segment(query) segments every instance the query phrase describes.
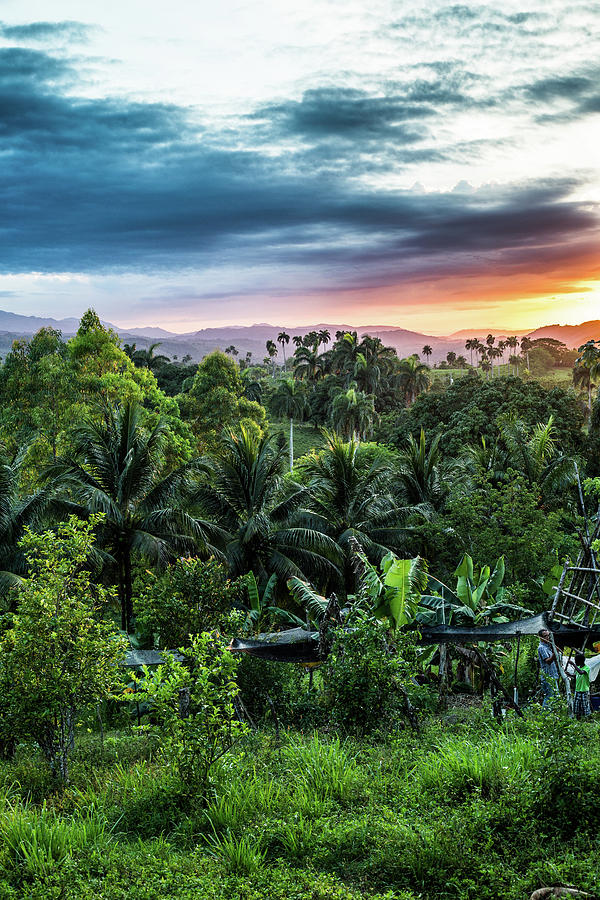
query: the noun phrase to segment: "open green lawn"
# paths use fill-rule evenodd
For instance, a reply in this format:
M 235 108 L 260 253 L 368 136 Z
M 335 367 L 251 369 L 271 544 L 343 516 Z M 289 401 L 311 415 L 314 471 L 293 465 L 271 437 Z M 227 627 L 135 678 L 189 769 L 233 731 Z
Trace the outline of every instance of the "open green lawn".
M 432 717 L 419 735 L 406 728 L 375 741 L 341 740 L 332 733 L 282 733 L 280 741 L 269 729 L 250 734 L 235 759 L 223 759 L 208 807 L 198 798 L 185 796 L 169 769 L 160 764 L 153 735 L 117 731 L 106 736 L 102 753 L 98 735 L 83 737 L 75 754 L 72 784 L 62 793 L 54 792 L 41 760 L 30 747 L 20 747 L 15 761 L 0 763 L 0 898 L 43 900 L 255 900 L 410 900 L 439 898 L 473 900 L 526 900 L 537 887 L 565 882 L 595 893 L 600 889 L 600 722 L 573 723 L 549 714 L 497 726 L 485 711 L 470 710 Z

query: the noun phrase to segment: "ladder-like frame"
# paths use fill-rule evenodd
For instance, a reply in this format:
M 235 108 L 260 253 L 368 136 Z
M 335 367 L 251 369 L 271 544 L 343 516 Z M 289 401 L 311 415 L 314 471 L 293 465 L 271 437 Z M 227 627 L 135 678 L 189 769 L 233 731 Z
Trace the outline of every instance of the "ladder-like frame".
M 586 648 L 591 630 L 600 623 L 600 568 L 596 554 L 593 548 L 593 543 L 600 538 L 600 515 L 596 514 L 594 523 L 591 522 L 586 509 L 578 470 L 577 479 L 579 491 L 579 498 L 585 525 L 584 533 L 579 535 L 582 546 L 575 565 L 571 565 L 569 559 L 566 560 L 555 593 L 553 603 L 548 615 L 549 626 L 554 621 L 580 628 L 585 634 L 581 649 Z M 551 641 L 558 667 L 566 689 L 569 712 L 572 713 L 572 700 L 569 680 L 562 662 L 562 654 L 558 653 L 551 632 Z M 570 655 L 567 666 L 571 659 Z

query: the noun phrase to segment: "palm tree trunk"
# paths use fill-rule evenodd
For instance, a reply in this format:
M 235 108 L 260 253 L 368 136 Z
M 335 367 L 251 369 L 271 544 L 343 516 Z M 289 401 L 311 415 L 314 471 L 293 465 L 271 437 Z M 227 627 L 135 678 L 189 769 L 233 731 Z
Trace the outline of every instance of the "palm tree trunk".
M 118 546 L 117 553 L 118 579 L 118 593 L 121 615 L 121 630 L 127 633 L 127 617 L 126 613 L 127 605 L 126 601 L 125 582 L 124 559 L 124 553 L 121 545 Z
M 290 473 L 293 468 L 294 457 L 293 438 L 293 417 L 290 417 L 290 430 L 289 447 L 289 451 Z
M 131 625 L 133 616 L 132 593 L 132 581 L 131 558 L 130 548 L 127 546 L 124 553 L 124 570 L 125 580 L 124 584 L 125 590 L 126 628 L 127 634 L 131 633 Z

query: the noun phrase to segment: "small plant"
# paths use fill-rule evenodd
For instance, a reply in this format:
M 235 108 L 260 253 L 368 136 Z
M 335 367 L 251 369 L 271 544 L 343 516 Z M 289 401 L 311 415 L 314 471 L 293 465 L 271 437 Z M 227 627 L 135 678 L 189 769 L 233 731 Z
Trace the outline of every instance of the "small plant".
M 308 742 L 294 741 L 285 748 L 284 754 L 289 765 L 294 769 L 296 780 L 305 785 L 312 797 L 322 800 L 334 799 L 332 800 L 346 801 L 350 796 L 354 782 L 355 757 L 350 752 L 346 744 L 342 743 L 338 737 L 331 741 L 323 741 L 316 732 Z
M 247 836 L 237 837 L 228 832 L 223 835 L 209 835 L 206 839 L 208 853 L 223 864 L 231 872 L 237 874 L 250 874 L 257 871 L 264 862 L 266 852 L 257 841 Z
M 236 717 L 234 702 L 239 690 L 235 681 L 236 662 L 217 636 L 207 633 L 192 637 L 191 647 L 184 649 L 185 664 L 169 656 L 153 673 L 145 666 L 143 687 L 137 696 L 152 703 L 163 730 L 163 755 L 166 763 L 176 769 L 184 793 L 197 795 L 202 800 L 206 800 L 209 781 L 213 768 L 233 747 L 247 729 Z M 130 695 L 124 695 L 123 699 L 130 699 Z
M 388 729 L 395 725 L 405 709 L 404 682 L 408 680 L 409 668 L 406 663 L 414 648 L 414 638 L 400 632 L 394 639 L 394 646 L 389 645 L 387 629 L 382 623 L 364 613 L 355 612 L 352 631 L 341 628 L 336 630 L 331 651 L 322 670 L 324 686 L 324 703 L 332 722 L 347 732 L 360 735 Z

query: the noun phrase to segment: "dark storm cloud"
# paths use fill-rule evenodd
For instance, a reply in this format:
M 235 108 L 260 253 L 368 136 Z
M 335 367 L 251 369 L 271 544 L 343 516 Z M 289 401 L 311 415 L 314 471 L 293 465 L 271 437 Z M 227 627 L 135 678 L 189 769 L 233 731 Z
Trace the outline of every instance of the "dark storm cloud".
M 84 42 L 88 40 L 90 33 L 96 30 L 94 27 L 75 21 L 49 22 L 41 21 L 20 25 L 7 25 L 0 23 L 0 36 L 18 43 L 38 42 L 43 43 L 56 40 L 56 39 L 69 41 Z
M 201 131 L 181 108 L 167 104 L 144 104 L 110 99 L 82 100 L 60 91 L 56 83 L 73 78 L 69 65 L 37 50 L 0 49 L 0 131 L 4 156 L 0 177 L 0 271 L 87 272 L 181 270 L 228 264 L 313 267 L 309 277 L 329 284 L 392 283 L 408 272 L 458 268 L 474 256 L 493 252 L 508 270 L 515 255 L 526 247 L 533 261 L 540 252 L 584 240 L 597 223 L 588 205 L 568 200 L 575 183 L 564 181 L 438 194 L 419 191 L 395 192 L 361 186 L 357 178 L 372 138 L 403 128 L 404 116 L 427 120 L 420 108 L 395 96 L 375 98 L 360 91 L 330 90 L 307 92 L 300 103 L 262 109 L 260 120 L 245 121 L 238 133 Z M 299 133 L 319 136 L 330 133 L 350 136 L 344 163 L 336 173 L 331 149 L 318 142 L 305 149 L 298 140 Z M 291 145 L 279 155 L 262 152 L 256 136 L 261 127 L 286 136 Z M 398 141 L 396 152 L 434 153 L 413 138 Z M 385 172 L 385 154 L 374 158 L 380 172 Z M 423 85 L 415 83 L 415 92 L 423 101 Z

